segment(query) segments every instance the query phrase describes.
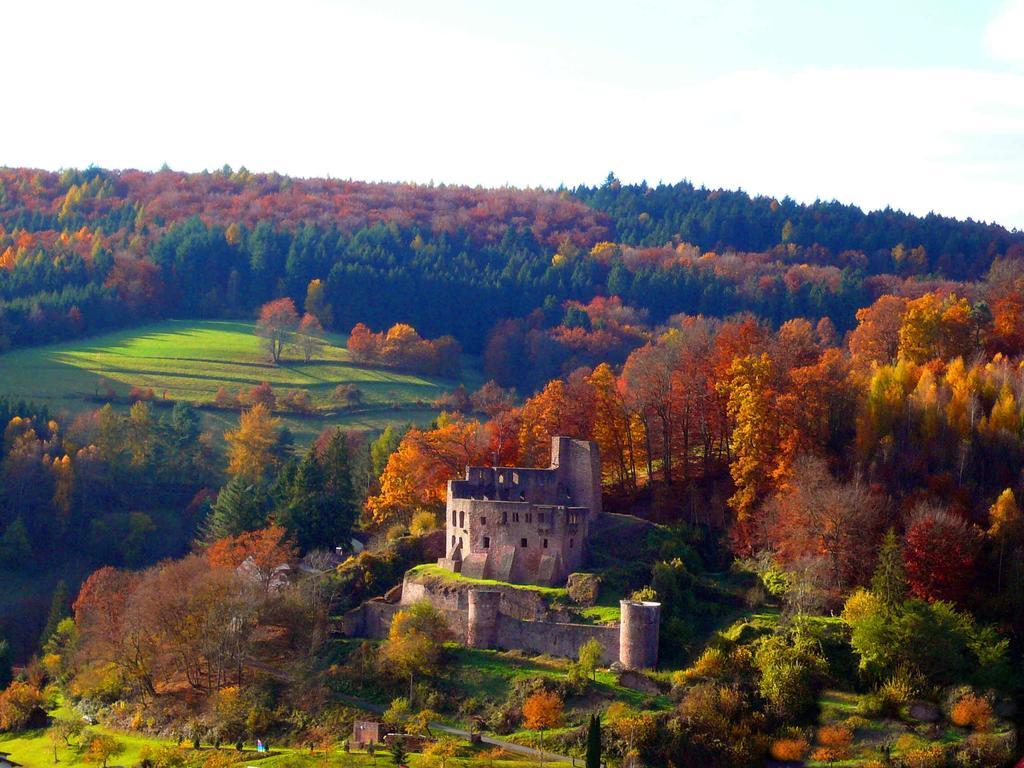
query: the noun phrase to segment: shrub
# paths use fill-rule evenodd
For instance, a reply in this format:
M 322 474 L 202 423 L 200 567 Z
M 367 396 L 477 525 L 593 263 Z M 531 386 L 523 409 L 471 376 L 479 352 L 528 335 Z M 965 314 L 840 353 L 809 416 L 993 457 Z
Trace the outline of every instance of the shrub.
M 848 759 L 853 739 L 853 731 L 842 725 L 827 725 L 818 729 L 817 738 L 819 745 L 812 754 L 813 760 L 828 762 Z
M 417 536 L 423 535 L 437 529 L 438 525 L 437 516 L 428 510 L 418 510 L 413 514 L 411 522 L 409 526 L 409 531 L 412 535 Z
M 725 653 L 717 647 L 707 647 L 690 668 L 684 671 L 684 676 L 689 679 L 698 678 L 712 678 L 720 676 L 725 670 L 727 666 L 727 658 Z
M 237 396 L 231 394 L 223 387 L 219 387 L 214 397 L 214 402 L 218 407 L 229 408 L 237 407 L 239 404 Z
M 959 727 L 969 727 L 977 731 L 987 731 L 991 725 L 992 713 L 991 705 L 985 698 L 972 694 L 968 694 L 957 701 L 950 709 L 950 719 L 953 724 Z
M 392 542 L 408 534 L 408 530 L 407 526 L 401 523 L 396 523 L 388 528 L 385 534 L 385 538 L 387 542 Z
M 880 687 L 878 693 L 885 712 L 893 716 L 897 715 L 901 707 L 905 706 L 917 693 L 918 687 L 913 674 L 910 669 L 901 664 L 894 672 Z
M 774 740 L 771 744 L 769 750 L 771 757 L 775 760 L 790 762 L 795 762 L 802 761 L 806 755 L 809 749 L 809 745 L 806 739 L 802 738 L 783 738 Z
M 857 707 L 859 713 L 864 717 L 870 719 L 877 719 L 886 715 L 886 703 L 876 691 L 862 696 Z
M 286 408 L 290 410 L 302 413 L 309 413 L 312 409 L 312 402 L 309 393 L 303 389 L 294 389 L 286 393 L 282 400 L 282 405 Z
M 363 399 L 363 394 L 361 389 L 354 384 L 340 384 L 336 386 L 330 398 L 336 402 L 341 402 L 348 405 L 357 405 L 361 403 Z
M 0 694 L 0 731 L 21 731 L 28 725 L 34 711 L 41 707 L 43 701 L 43 697 L 40 691 L 27 683 L 16 681 Z
M 1002 736 L 975 733 L 969 736 L 957 747 L 954 757 L 955 764 L 964 768 L 986 768 L 993 766 L 1008 765 L 1013 757 L 1014 752 L 1012 739 Z
M 925 748 L 908 750 L 902 756 L 902 764 L 907 768 L 945 768 L 948 763 L 948 757 L 946 749 L 940 745 L 935 745 Z

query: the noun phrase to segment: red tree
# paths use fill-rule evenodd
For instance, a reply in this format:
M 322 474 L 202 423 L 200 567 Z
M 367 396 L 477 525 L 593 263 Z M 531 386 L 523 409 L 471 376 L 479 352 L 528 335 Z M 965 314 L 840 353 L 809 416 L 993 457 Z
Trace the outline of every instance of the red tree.
M 920 599 L 957 601 L 962 600 L 967 591 L 974 564 L 982 543 L 981 535 L 974 526 L 943 509 L 925 503 L 917 508 L 907 528 L 904 549 L 905 567 L 912 593 Z
M 290 341 L 295 330 L 299 323 L 299 317 L 293 301 L 289 298 L 282 298 L 268 302 L 261 307 L 256 329 L 256 333 L 267 340 L 270 353 L 275 364 L 280 362 L 281 355 L 285 347 Z

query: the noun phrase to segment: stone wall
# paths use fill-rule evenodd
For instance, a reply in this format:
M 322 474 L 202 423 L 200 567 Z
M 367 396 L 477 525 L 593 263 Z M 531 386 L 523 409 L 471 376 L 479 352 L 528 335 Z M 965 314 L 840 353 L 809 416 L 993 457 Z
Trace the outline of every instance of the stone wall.
M 566 614 L 548 609 L 542 597 L 535 592 L 504 585 L 479 585 L 434 577 L 424 577 L 406 574 L 400 602 L 388 602 L 380 598 L 369 601 L 343 616 L 338 629 L 348 637 L 386 638 L 393 617 L 401 609 L 421 600 L 427 600 L 442 613 L 454 638 L 473 647 L 486 647 L 573 658 L 577 657 L 580 646 L 595 638 L 603 647 L 603 663 L 620 662 L 625 668 L 638 669 L 656 666 L 660 604 L 622 601 L 622 623 L 618 625 L 587 625 L 569 622 Z
M 504 615 L 498 615 L 496 646 L 500 650 L 520 650 L 531 653 L 539 653 L 576 659 L 580 646 L 592 638 L 598 640 L 604 651 L 602 658 L 604 663 L 609 664 L 619 659 L 619 626 L 608 626 L 524 621 Z

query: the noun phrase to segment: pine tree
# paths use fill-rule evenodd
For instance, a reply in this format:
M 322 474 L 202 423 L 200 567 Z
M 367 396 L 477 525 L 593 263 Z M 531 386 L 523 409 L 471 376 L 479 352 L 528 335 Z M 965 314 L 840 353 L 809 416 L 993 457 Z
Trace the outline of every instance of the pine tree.
M 906 599 L 908 590 L 903 564 L 903 557 L 900 542 L 894 530 L 890 528 L 884 538 L 879 553 L 878 562 L 872 580 L 872 592 L 879 598 L 886 610 L 890 613 L 897 611 Z
M 0 690 L 4 690 L 9 686 L 13 679 L 12 662 L 12 656 L 9 644 L 6 639 L 0 638 Z
M 220 491 L 210 513 L 202 525 L 201 539 L 208 544 L 228 536 L 237 536 L 243 533 L 261 528 L 266 524 L 269 505 L 269 498 L 264 486 L 252 483 L 243 476 L 239 475 L 231 478 Z
M 32 555 L 32 550 L 27 528 L 22 519 L 19 517 L 8 526 L 0 540 L 0 559 L 7 568 L 12 569 L 25 566 Z
M 586 741 L 586 747 L 585 764 L 586 768 L 600 768 L 601 764 L 601 733 L 600 716 L 592 713 L 588 726 Z
M 405 765 L 408 758 L 408 753 L 401 738 L 395 738 L 392 742 L 389 749 L 391 762 L 397 767 Z
M 51 600 L 51 604 L 46 624 L 40 639 L 40 647 L 46 643 L 56 630 L 61 620 L 69 616 L 68 603 L 68 591 L 67 586 L 64 580 L 59 580 L 55 588 Z

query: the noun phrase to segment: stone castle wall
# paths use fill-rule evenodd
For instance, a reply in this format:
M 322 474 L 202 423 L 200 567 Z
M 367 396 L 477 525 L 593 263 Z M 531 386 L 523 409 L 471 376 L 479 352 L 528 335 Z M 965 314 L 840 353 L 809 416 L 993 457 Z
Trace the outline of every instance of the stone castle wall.
M 548 609 L 540 595 L 530 591 L 499 585 L 480 587 L 469 583 L 419 577 L 407 575 L 403 584 L 401 601 L 391 603 L 379 598 L 368 602 L 344 616 L 338 629 L 348 637 L 386 638 L 393 617 L 401 609 L 421 600 L 427 600 L 442 613 L 453 636 L 470 647 L 515 650 L 576 659 L 580 646 L 594 638 L 602 645 L 604 663 L 619 662 L 628 669 L 652 668 L 656 664 L 660 613 L 660 604 L 621 601 L 622 621 L 620 625 L 585 625 L 568 621 L 568 614 Z

